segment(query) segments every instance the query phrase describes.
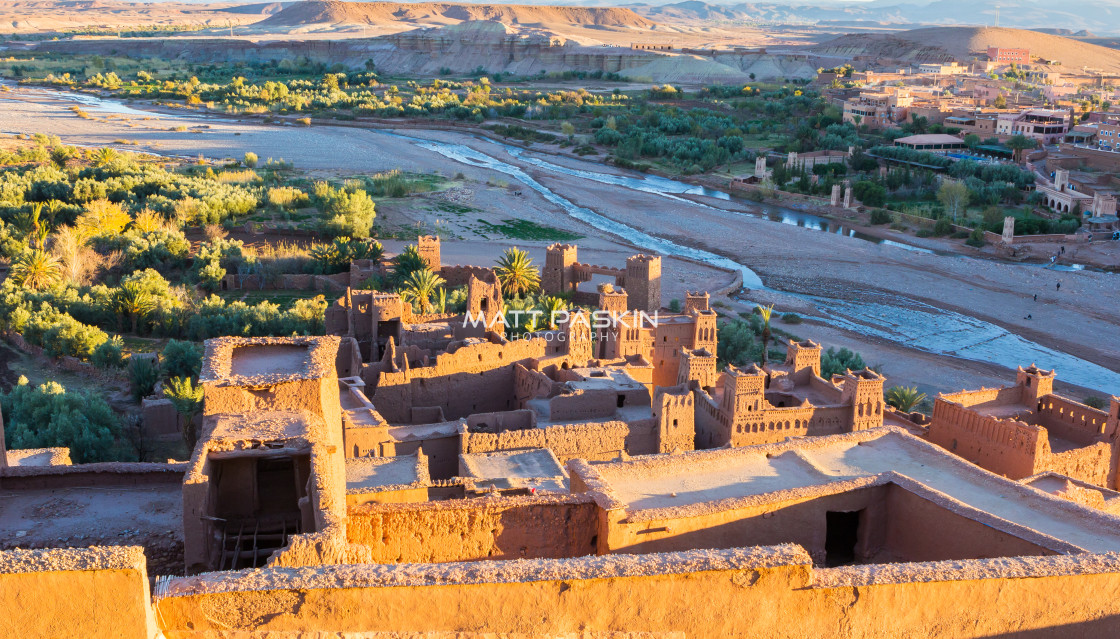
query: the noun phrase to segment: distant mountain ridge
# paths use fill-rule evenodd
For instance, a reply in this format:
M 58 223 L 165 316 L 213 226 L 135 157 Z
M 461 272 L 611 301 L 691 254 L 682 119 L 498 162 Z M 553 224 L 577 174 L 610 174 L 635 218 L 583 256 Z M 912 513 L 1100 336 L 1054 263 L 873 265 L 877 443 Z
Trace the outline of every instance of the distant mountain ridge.
M 701 0 L 688 0 L 681 2 L 663 4 L 643 3 L 625 5 L 641 15 L 656 19 L 662 17 L 683 20 L 791 24 L 852 25 L 853 21 L 870 25 L 894 26 L 913 25 L 995 25 L 998 13 L 1000 26 L 1027 29 L 1066 29 L 1072 34 L 1082 31 L 1094 33 L 1120 34 L 1120 4 L 1107 0 L 1087 0 L 1075 3 L 1047 3 L 1040 0 L 1023 0 L 1013 3 L 1002 0 L 935 0 L 931 2 L 909 3 L 896 0 L 873 0 L 869 2 L 832 2 L 820 0 L 805 4 L 768 2 L 705 2 Z
M 498 4 L 463 4 L 432 2 L 409 3 L 405 2 L 344 2 L 340 0 L 305 0 L 289 4 L 284 9 L 255 25 L 260 28 L 297 26 L 328 23 L 386 24 L 404 22 L 420 22 L 434 20 L 457 22 L 477 20 L 488 20 L 517 25 L 563 25 L 645 29 L 654 27 L 655 23 L 627 8 Z

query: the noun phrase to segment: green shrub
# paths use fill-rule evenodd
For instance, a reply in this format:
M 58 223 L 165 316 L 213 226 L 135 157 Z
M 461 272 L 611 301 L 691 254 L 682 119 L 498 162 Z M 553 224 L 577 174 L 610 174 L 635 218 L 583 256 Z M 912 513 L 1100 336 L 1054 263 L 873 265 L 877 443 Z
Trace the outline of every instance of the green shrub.
M 219 262 L 215 261 L 209 261 L 198 271 L 200 286 L 205 290 L 212 292 L 220 290 L 222 282 L 226 275 L 226 270 L 220 266 Z
M 873 225 L 889 224 L 892 220 L 891 216 L 888 211 L 881 209 L 875 209 L 871 211 L 870 222 Z
M 838 351 L 834 348 L 829 348 L 826 352 L 822 354 L 821 363 L 821 376 L 826 379 L 830 379 L 832 375 L 844 373 L 847 370 L 860 370 L 865 368 L 866 364 L 860 355 L 846 348 L 842 348 Z
M 799 315 L 794 313 L 783 313 L 780 318 L 783 323 L 790 324 L 800 324 L 803 322 L 803 318 Z
M 970 233 L 966 242 L 967 245 L 979 248 L 985 246 L 986 242 L 983 229 L 977 228 Z
M 115 336 L 110 339 L 103 342 L 94 349 L 91 358 L 91 362 L 96 365 L 103 368 L 118 368 L 124 366 L 123 341 L 120 336 Z
M 346 237 L 360 239 L 369 238 L 371 228 L 376 215 L 374 202 L 364 190 L 354 187 L 336 188 L 325 182 L 318 182 L 315 186 L 313 199 L 325 218 L 321 224 L 321 231 L 331 237 Z
M 259 159 L 256 153 L 250 152 L 245 152 L 243 161 L 244 165 L 250 168 L 256 168 Z
M 946 236 L 953 232 L 953 223 L 946 217 L 941 217 L 936 222 L 933 229 L 933 234 L 940 237 Z
M 131 356 L 129 360 L 128 370 L 130 385 L 130 391 L 133 401 L 137 402 L 153 393 L 156 385 L 159 381 L 160 376 L 158 362 L 154 358 Z
M 68 447 L 73 463 L 86 463 L 131 459 L 126 455 L 117 454 L 116 446 L 121 428 L 116 416 L 104 398 L 89 392 L 70 393 L 55 381 L 32 388 L 25 377 L 21 377 L 16 385 L 7 395 L 0 397 L 0 401 L 5 419 L 5 432 L 8 448 L 13 449 Z
M 171 339 L 160 354 L 160 367 L 165 375 L 169 378 L 176 377 L 198 377 L 201 371 L 203 352 L 202 346 L 194 342 Z

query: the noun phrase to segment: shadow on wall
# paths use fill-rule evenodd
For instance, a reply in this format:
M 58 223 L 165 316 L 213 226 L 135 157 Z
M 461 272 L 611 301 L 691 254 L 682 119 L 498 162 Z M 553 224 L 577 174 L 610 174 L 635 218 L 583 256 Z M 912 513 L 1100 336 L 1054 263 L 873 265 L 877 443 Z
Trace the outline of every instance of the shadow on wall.
M 1111 615 L 1100 619 L 1027 630 L 1018 630 L 1011 634 L 1017 639 L 1049 639 L 1073 637 L 1102 637 L 1115 636 L 1120 625 L 1120 615 Z M 981 639 L 985 639 L 999 637 L 1003 638 L 1010 635 L 1007 633 L 984 635 Z

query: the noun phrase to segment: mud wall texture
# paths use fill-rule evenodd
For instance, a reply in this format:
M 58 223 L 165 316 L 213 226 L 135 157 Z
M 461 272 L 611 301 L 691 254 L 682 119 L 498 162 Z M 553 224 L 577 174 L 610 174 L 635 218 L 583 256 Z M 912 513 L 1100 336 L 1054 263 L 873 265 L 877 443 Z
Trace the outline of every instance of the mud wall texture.
M 657 424 L 650 418 L 629 423 L 613 420 L 609 421 L 556 425 L 495 433 L 463 433 L 461 437 L 462 453 L 482 453 L 529 448 L 549 448 L 561 462 L 576 458 L 599 461 L 616 459 L 622 450 L 631 455 L 653 454 L 659 452 Z
M 1114 556 L 1042 557 L 824 569 L 814 570 L 802 548 L 787 546 L 654 555 L 450 564 L 432 567 L 342 566 L 288 573 L 267 569 L 250 573 L 202 576 L 174 581 L 156 603 L 167 639 L 183 639 L 204 631 L 251 627 L 259 631 L 388 631 L 433 632 L 469 629 L 482 632 L 545 635 L 586 632 L 683 632 L 689 637 L 821 637 L 869 638 L 905 636 L 970 638 L 1025 633 L 1033 638 L 1111 635 L 1120 616 L 1120 601 L 1099 595 L 1120 588 L 1120 560 Z
M 81 637 L 85 639 L 148 639 L 154 635 L 155 628 L 149 605 L 149 591 L 143 550 L 139 547 L 96 547 L 85 549 L 29 550 L 0 551 L 0 637 L 25 638 Z
M 1035 474 L 1036 461 L 1042 454 L 1046 441 L 1045 432 L 1038 427 L 1021 422 L 985 416 L 963 406 L 939 398 L 935 403 L 928 437 L 930 441 L 990 471 L 1014 479 L 1020 479 Z
M 595 552 L 598 520 L 597 509 L 592 499 L 584 496 L 558 497 L 506 497 L 409 504 L 366 504 L 350 507 L 347 528 L 348 542 L 369 548 L 371 561 L 378 563 L 431 563 L 493 559 L 555 558 L 589 555 Z

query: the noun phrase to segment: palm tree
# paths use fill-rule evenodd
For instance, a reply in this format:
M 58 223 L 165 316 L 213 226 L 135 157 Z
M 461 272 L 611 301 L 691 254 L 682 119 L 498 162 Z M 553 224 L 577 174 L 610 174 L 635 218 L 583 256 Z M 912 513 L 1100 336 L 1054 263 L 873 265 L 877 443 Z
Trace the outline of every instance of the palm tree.
M 1029 138 L 1022 134 L 1016 134 L 1007 140 L 1005 144 L 1007 147 L 1013 150 L 1013 158 L 1016 163 L 1022 163 L 1022 150 L 1034 148 L 1038 144 L 1036 140 Z
M 540 299 L 540 307 L 545 313 L 549 330 L 556 330 L 558 327 L 555 320 L 557 314 L 561 311 L 567 309 L 567 303 L 563 298 L 552 296 L 547 296 Z
M 502 286 L 503 291 L 510 293 L 519 298 L 524 294 L 534 292 L 539 288 L 540 280 L 540 275 L 531 258 L 526 251 L 513 247 L 506 250 L 498 260 L 495 272 Z
M 197 442 L 197 434 L 194 428 L 193 420 L 201 407 L 203 396 L 203 390 L 201 386 L 196 386 L 190 377 L 173 377 L 168 380 L 167 386 L 163 390 L 164 395 L 171 401 L 175 409 L 184 419 L 183 438 L 189 450 L 193 450 Z
M 402 290 L 402 295 L 408 302 L 418 304 L 421 314 L 429 314 L 432 310 L 431 297 L 446 281 L 429 269 L 425 269 L 413 271 L 405 281 Z
M 763 321 L 763 325 L 761 335 L 763 349 L 762 350 L 761 361 L 762 365 L 767 364 L 768 352 L 768 344 L 771 338 L 771 332 L 770 323 L 774 305 L 771 304 L 764 307 L 760 305 L 756 307 Z
M 128 282 L 121 285 L 116 294 L 115 303 L 117 310 L 122 316 L 130 319 L 132 333 L 137 333 L 139 320 L 145 317 L 155 310 L 156 304 L 152 294 L 133 282 Z
M 60 282 L 61 278 L 61 267 L 57 259 L 44 250 L 38 249 L 31 249 L 20 255 L 11 266 L 11 278 L 17 283 L 29 289 L 38 290 L 49 288 Z
M 910 387 L 896 386 L 887 390 L 886 394 L 886 402 L 890 405 L 903 412 L 910 412 L 927 397 L 925 393 L 919 393 L 917 387 Z
M 93 152 L 94 164 L 97 167 L 104 167 L 114 162 L 119 157 L 119 153 L 114 149 L 110 147 L 102 147 Z
M 408 279 L 412 273 L 427 269 L 427 263 L 420 254 L 416 245 L 407 245 L 403 251 L 392 259 L 391 274 L 393 281 L 399 284 L 403 284 Z

